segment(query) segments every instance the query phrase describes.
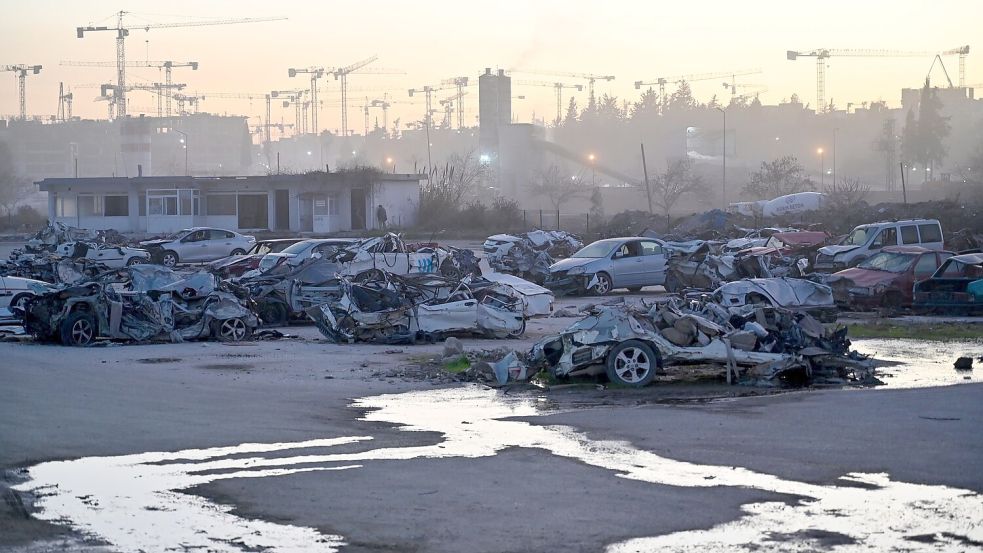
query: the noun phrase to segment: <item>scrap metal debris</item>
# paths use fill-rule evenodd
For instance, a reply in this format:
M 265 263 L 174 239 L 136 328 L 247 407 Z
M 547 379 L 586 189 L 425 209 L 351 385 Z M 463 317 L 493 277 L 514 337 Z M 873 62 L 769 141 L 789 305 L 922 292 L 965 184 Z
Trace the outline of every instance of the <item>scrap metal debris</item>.
M 550 231 L 536 230 L 516 235 L 500 234 L 487 238 L 483 245 L 485 256 L 491 268 L 500 273 L 512 274 L 542 284 L 549 273 L 549 268 L 555 260 L 568 257 L 583 247 L 583 243 L 577 236 L 567 232 L 558 230 Z
M 132 267 L 107 271 L 88 281 L 36 296 L 27 301 L 22 314 L 26 331 L 39 340 L 55 340 L 65 345 L 90 346 L 100 337 L 138 341 L 161 340 L 176 342 L 192 339 L 212 338 L 223 341 L 239 341 L 249 338 L 258 323 L 245 290 L 227 281 L 222 281 L 205 271 L 186 276 L 159 266 L 138 265 Z

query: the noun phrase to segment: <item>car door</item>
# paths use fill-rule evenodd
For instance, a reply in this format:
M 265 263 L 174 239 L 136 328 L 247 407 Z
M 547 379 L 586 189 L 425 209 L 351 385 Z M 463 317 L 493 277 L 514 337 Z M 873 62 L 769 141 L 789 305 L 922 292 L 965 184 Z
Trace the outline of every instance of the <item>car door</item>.
M 8 283 L 4 277 L 0 276 L 0 308 L 5 308 L 9 307 L 10 302 L 14 293 L 14 292 L 7 287 Z
M 109 247 L 105 248 L 91 248 L 87 253 L 86 257 L 105 264 L 111 267 L 122 267 L 124 263 L 122 249 L 117 247 Z
M 659 285 L 664 284 L 666 275 L 667 265 L 666 253 L 662 245 L 656 241 L 648 240 L 642 240 L 640 243 L 642 266 L 642 273 L 639 275 L 640 279 L 639 285 Z
M 206 258 L 209 239 L 208 230 L 197 230 L 190 233 L 181 239 L 181 251 L 178 252 L 181 261 L 192 262 L 198 262 L 202 261 Z
M 249 248 L 244 248 L 234 240 L 235 236 L 232 232 L 218 229 L 209 229 L 209 244 L 207 249 L 208 255 L 215 259 L 231 255 L 232 251 L 238 248 L 244 250 Z
M 640 285 L 644 271 L 639 241 L 633 240 L 625 242 L 616 248 L 612 255 L 612 273 L 613 287 L 617 288 L 628 287 L 632 287 Z

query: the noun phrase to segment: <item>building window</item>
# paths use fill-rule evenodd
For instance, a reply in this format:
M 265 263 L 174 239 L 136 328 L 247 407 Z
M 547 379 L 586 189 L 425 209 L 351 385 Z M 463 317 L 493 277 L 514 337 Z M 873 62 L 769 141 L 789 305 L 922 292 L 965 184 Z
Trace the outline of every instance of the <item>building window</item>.
M 199 194 L 197 190 L 184 189 L 180 190 L 148 190 L 148 195 L 149 211 L 149 215 L 198 215 L 199 203 Z
M 235 194 L 209 194 L 206 199 L 206 214 L 218 216 L 233 216 L 237 215 L 237 199 Z
M 75 197 L 68 197 L 58 196 L 56 200 L 56 216 L 61 217 L 76 217 L 77 214 Z
M 129 212 L 128 203 L 128 196 L 114 195 L 108 195 L 104 197 L 104 207 L 103 211 L 105 216 L 128 216 Z
M 82 217 L 98 216 L 102 216 L 102 206 L 101 197 L 92 195 L 78 195 L 78 215 Z

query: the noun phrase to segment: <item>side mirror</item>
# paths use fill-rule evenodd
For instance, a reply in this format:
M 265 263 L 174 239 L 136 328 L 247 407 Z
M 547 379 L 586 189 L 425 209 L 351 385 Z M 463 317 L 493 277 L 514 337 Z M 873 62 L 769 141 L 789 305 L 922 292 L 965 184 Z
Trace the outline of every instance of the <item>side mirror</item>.
M 621 251 L 617 251 L 612 255 L 612 259 L 619 259 L 623 257 L 623 255 Z

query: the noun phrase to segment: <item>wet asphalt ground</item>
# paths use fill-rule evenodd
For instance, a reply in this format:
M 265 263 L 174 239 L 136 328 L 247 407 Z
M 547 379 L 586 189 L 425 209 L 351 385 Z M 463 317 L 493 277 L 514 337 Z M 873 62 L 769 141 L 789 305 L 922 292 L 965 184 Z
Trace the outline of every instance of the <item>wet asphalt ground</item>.
M 216 551 L 247 551 L 253 538 L 277 548 L 291 543 L 255 521 L 265 521 L 280 529 L 305 528 L 325 537 L 318 551 L 595 551 L 636 538 L 663 536 L 667 543 L 629 542 L 623 550 L 710 550 L 715 530 L 742 537 L 750 550 L 863 548 L 862 528 L 897 527 L 898 542 L 875 542 L 875 550 L 971 550 L 983 547 L 978 509 L 983 509 L 983 387 L 976 382 L 981 369 L 957 374 L 950 365 L 956 354 L 983 354 L 983 339 L 946 345 L 913 341 L 859 341 L 857 347 L 899 361 L 881 389 L 812 390 L 783 393 L 699 381 L 657 385 L 642 390 L 598 389 L 591 385 L 540 390 L 519 386 L 481 396 L 495 414 L 467 415 L 480 401 L 453 395 L 474 385 L 447 384 L 413 368 L 440 354 L 441 346 L 347 346 L 325 343 L 311 325 L 286 328 L 297 338 L 239 344 L 202 343 L 112 346 L 77 349 L 27 343 L 0 342 L 0 469 L 6 469 L 4 486 L 31 487 L 22 468 L 68 469 L 53 461 L 82 459 L 78 482 L 125 482 L 90 458 L 256 444 L 289 443 L 261 460 L 302 453 L 281 466 L 306 470 L 258 477 L 207 478 L 179 492 L 205 502 L 183 524 L 201 523 L 206 542 Z M 43 521 L 44 508 L 25 518 L 35 495 L 0 490 L 0 551 L 131 551 L 123 531 L 88 534 Z M 852 473 L 885 474 L 893 482 L 927 485 L 903 492 L 933 497 L 952 488 L 961 489 L 959 513 L 939 508 L 938 535 L 910 521 L 934 519 L 913 515 L 872 493 L 888 483 L 851 483 L 846 498 L 885 510 L 851 510 L 851 502 L 826 509 L 839 514 L 830 527 L 808 528 L 792 521 L 824 520 L 822 514 L 796 511 L 813 500 L 818 505 Z M 533 320 L 523 340 L 464 340 L 467 349 L 522 348 L 576 319 Z M 765 505 L 779 505 L 788 532 L 776 531 L 753 515 Z M 577 435 L 583 451 L 569 453 L 554 435 L 537 433 L 559 428 Z M 289 446 L 293 442 L 356 437 L 372 439 L 330 446 Z M 239 523 L 223 530 L 209 518 L 219 506 Z M 113 512 L 107 498 L 82 497 L 83 508 Z M 636 452 L 625 466 L 608 461 L 627 449 Z M 146 551 L 182 550 L 164 538 Z M 374 409 L 431 393 L 401 409 Z M 579 298 L 557 301 L 558 308 L 597 300 Z M 47 498 L 54 511 L 57 487 L 36 494 Z M 499 412 L 495 406 L 522 405 L 521 409 Z M 168 512 L 156 504 L 142 508 L 148 512 Z M 245 454 L 213 453 L 234 461 Z M 727 477 L 739 468 L 747 479 Z

